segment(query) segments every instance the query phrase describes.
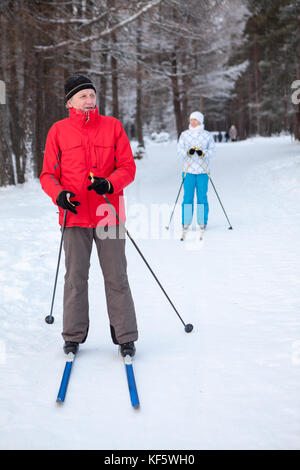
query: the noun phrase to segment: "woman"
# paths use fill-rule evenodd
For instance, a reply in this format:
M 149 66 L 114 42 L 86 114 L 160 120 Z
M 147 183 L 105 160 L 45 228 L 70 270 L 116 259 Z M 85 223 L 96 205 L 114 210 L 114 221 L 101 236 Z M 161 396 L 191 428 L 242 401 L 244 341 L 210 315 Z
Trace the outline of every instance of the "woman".
M 178 143 L 178 154 L 183 160 L 184 196 L 182 206 L 182 213 L 183 239 L 192 221 L 194 209 L 194 195 L 196 189 L 197 199 L 197 222 L 201 230 L 205 229 L 207 225 L 209 208 L 207 197 L 208 185 L 210 170 L 210 161 L 215 155 L 215 143 L 212 134 L 204 129 L 204 117 L 201 112 L 196 111 L 190 115 L 190 120 L 189 129 L 183 132 L 180 136 Z

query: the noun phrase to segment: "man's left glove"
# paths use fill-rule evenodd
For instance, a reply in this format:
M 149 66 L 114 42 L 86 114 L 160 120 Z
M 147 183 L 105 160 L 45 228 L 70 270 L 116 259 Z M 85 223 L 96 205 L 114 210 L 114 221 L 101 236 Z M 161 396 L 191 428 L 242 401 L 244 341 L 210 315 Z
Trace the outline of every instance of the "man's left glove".
M 88 178 L 94 182 L 86 188 L 89 190 L 87 191 L 94 190 L 97 194 L 102 195 L 107 194 L 105 193 L 112 194 L 113 192 L 113 187 L 109 180 L 105 178 L 93 176 L 94 177 L 89 176 Z

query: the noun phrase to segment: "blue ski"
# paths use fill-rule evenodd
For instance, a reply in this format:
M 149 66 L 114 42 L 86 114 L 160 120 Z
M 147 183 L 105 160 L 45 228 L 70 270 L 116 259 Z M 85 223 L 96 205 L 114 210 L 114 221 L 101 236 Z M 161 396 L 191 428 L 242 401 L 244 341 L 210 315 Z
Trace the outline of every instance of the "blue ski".
M 64 403 L 65 398 L 69 381 L 72 368 L 75 357 L 76 356 L 72 353 L 68 353 L 66 356 L 66 362 L 58 394 L 56 401 L 58 403 Z
M 123 358 L 126 370 L 127 379 L 130 397 L 132 406 L 137 409 L 140 405 L 135 380 L 132 362 L 132 358 L 128 355 Z
M 134 374 L 132 362 L 132 358 L 128 355 L 123 358 L 125 366 L 128 385 L 131 403 L 133 407 L 137 409 L 140 406 Z M 56 401 L 61 404 L 64 403 L 67 390 L 72 368 L 74 362 L 75 356 L 73 353 L 69 353 L 66 357 L 66 362 L 61 382 L 59 390 Z

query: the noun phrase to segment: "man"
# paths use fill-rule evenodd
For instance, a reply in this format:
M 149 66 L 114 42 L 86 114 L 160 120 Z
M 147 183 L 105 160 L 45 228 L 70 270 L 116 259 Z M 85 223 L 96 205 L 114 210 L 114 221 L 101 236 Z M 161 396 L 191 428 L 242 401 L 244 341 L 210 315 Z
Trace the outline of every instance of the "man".
M 190 120 L 189 129 L 183 132 L 180 136 L 178 143 L 178 155 L 183 159 L 184 196 L 182 206 L 182 211 L 183 239 L 192 222 L 194 207 L 194 195 L 196 189 L 197 199 L 197 221 L 201 231 L 206 229 L 208 219 L 209 207 L 207 197 L 208 185 L 210 169 L 210 159 L 215 156 L 215 143 L 212 134 L 204 129 L 204 117 L 201 112 L 197 111 L 190 114 Z
M 47 138 L 42 172 L 40 178 L 42 188 L 59 208 L 59 222 L 62 226 L 65 209 L 67 212 L 64 245 L 66 269 L 64 288 L 63 329 L 62 335 L 65 341 L 64 348 L 65 353 L 77 353 L 79 344 L 86 340 L 89 326 L 88 281 L 91 252 L 94 240 L 104 279 L 107 308 L 110 324 L 110 329 L 113 342 L 119 345 L 122 356 L 135 354 L 135 342 L 138 337 L 135 309 L 127 276 L 127 266 L 125 254 L 125 237 L 118 220 L 125 221 L 123 189 L 135 179 L 135 165 L 128 139 L 120 122 L 116 118 L 99 115 L 96 103 L 96 88 L 88 77 L 76 74 L 71 76 L 65 84 L 65 100 L 70 116 L 57 122 L 50 128 Z

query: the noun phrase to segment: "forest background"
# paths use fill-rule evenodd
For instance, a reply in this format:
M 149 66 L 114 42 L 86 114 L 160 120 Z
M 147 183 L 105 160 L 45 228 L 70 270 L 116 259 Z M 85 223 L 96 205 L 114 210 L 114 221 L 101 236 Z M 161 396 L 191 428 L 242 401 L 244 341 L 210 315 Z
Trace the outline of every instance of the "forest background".
M 239 140 L 255 135 L 270 136 L 284 131 L 290 133 L 296 140 L 300 140 L 300 0 L 148 0 L 142 1 L 98 0 L 0 0 L 0 186 L 19 184 L 39 176 L 42 167 L 44 146 L 48 130 L 54 122 L 67 116 L 64 101 L 64 81 L 75 72 L 87 74 L 96 84 L 100 113 L 120 119 L 130 139 L 138 141 L 138 148 L 143 150 L 145 137 L 164 131 L 176 139 L 187 126 L 190 112 L 200 109 L 205 115 L 205 126 L 209 131 L 226 132 L 233 123 L 237 128 Z

